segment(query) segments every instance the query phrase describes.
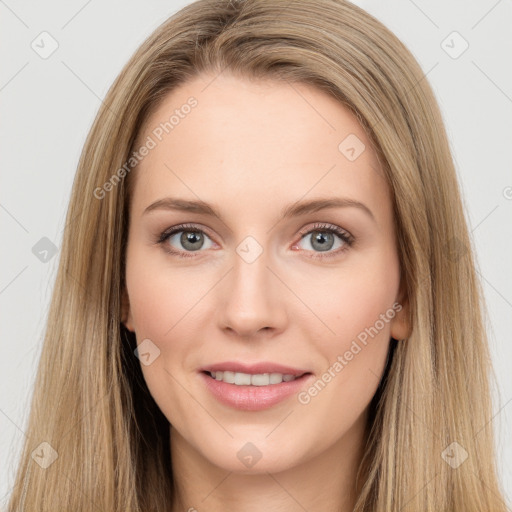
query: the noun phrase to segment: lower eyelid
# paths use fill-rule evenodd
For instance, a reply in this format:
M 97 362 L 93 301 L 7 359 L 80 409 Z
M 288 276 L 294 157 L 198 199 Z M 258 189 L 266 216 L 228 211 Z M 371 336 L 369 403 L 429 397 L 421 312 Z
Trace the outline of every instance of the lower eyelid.
M 297 242 L 293 244 L 292 248 L 296 248 L 302 252 L 310 253 L 312 258 L 326 258 L 335 257 L 340 255 L 346 251 L 351 247 L 353 243 L 352 239 L 345 240 L 339 233 L 333 232 L 334 235 L 338 237 L 342 244 L 341 246 L 334 250 L 322 251 L 316 251 L 305 249 L 299 249 L 298 245 L 302 239 Z M 303 238 L 311 235 L 311 233 L 306 233 L 308 234 L 303 235 Z

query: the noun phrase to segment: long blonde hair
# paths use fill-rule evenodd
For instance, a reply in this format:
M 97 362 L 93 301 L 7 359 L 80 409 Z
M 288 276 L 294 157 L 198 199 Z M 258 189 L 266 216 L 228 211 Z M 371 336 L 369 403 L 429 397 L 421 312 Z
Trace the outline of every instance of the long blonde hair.
M 94 194 L 128 161 L 144 122 L 168 92 L 202 72 L 231 72 L 241 77 L 274 79 L 312 84 L 338 100 L 355 114 L 372 142 L 392 191 L 401 269 L 410 309 L 411 337 L 394 345 L 386 371 L 372 403 L 365 454 L 358 473 L 361 490 L 354 510 L 358 512 L 421 511 L 506 512 L 495 465 L 490 382 L 492 371 L 485 328 L 483 294 L 476 276 L 476 263 L 442 116 L 424 73 L 410 52 L 384 25 L 356 5 L 340 0 L 302 0 L 295 2 L 259 0 L 200 0 L 183 8 L 160 26 L 133 55 L 111 87 L 89 133 L 78 166 L 66 220 L 57 278 L 53 293 L 24 445 L 8 511 L 100 510 L 105 511 L 168 511 L 174 495 L 168 423 L 147 390 L 134 350 L 136 341 L 120 322 L 132 173 L 115 182 L 101 199 Z M 33 453 L 52 455 L 58 458 L 44 469 Z

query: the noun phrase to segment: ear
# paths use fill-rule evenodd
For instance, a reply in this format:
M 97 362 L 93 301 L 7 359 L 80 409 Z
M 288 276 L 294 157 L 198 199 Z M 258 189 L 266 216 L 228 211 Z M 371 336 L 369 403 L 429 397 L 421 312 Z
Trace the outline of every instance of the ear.
M 125 286 L 122 291 L 121 298 L 121 321 L 124 325 L 129 331 L 134 332 L 133 321 L 128 295 L 126 288 Z
M 390 321 L 391 333 L 391 337 L 397 340 L 403 340 L 408 339 L 412 331 L 409 318 L 410 316 L 410 305 L 406 290 L 404 279 L 401 279 L 399 291 L 395 302 L 396 306 L 394 306 L 395 314 L 394 318 Z

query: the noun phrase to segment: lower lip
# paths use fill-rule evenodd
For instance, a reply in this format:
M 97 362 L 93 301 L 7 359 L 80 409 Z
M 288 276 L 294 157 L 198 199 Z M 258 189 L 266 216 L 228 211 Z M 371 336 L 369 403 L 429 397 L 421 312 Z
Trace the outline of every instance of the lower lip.
M 264 386 L 250 386 L 246 385 L 242 386 L 228 383 L 214 379 L 208 374 L 201 372 L 200 374 L 203 379 L 208 390 L 222 403 L 240 410 L 251 411 L 258 411 L 270 408 L 289 397 L 299 392 L 313 376 L 312 374 L 306 374 L 292 381 Z

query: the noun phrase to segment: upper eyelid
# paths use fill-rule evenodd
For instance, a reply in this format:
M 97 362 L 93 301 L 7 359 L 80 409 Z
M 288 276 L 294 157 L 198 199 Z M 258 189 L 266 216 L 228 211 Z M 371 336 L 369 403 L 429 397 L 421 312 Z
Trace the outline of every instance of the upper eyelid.
M 302 238 L 310 234 L 316 229 L 319 230 L 326 230 L 331 231 L 340 238 L 342 239 L 341 235 L 344 234 L 349 240 L 353 241 L 354 239 L 353 235 L 343 227 L 327 222 L 322 222 L 316 221 L 311 226 L 302 228 L 299 230 L 299 234 Z M 167 239 L 177 233 L 184 231 L 200 231 L 207 235 L 213 242 L 215 237 L 210 234 L 209 228 L 200 224 L 194 223 L 185 223 L 183 224 L 178 224 L 167 229 L 162 232 L 161 237 L 163 239 Z M 319 224 L 323 224 L 325 226 L 318 227 L 314 227 Z M 338 229 L 342 233 L 337 233 Z
M 168 229 L 163 231 L 162 234 L 163 235 L 167 234 L 167 236 L 178 233 L 182 231 L 199 231 L 204 233 L 211 238 L 210 230 L 204 226 L 197 224 L 192 224 L 186 223 L 184 224 L 179 224 Z
M 353 235 L 349 231 L 342 227 L 328 222 L 315 222 L 314 225 L 300 230 L 298 234 L 304 235 L 309 234 L 313 231 L 317 230 L 318 231 L 324 230 L 333 232 L 339 235 L 344 233 L 348 238 L 353 239 Z

